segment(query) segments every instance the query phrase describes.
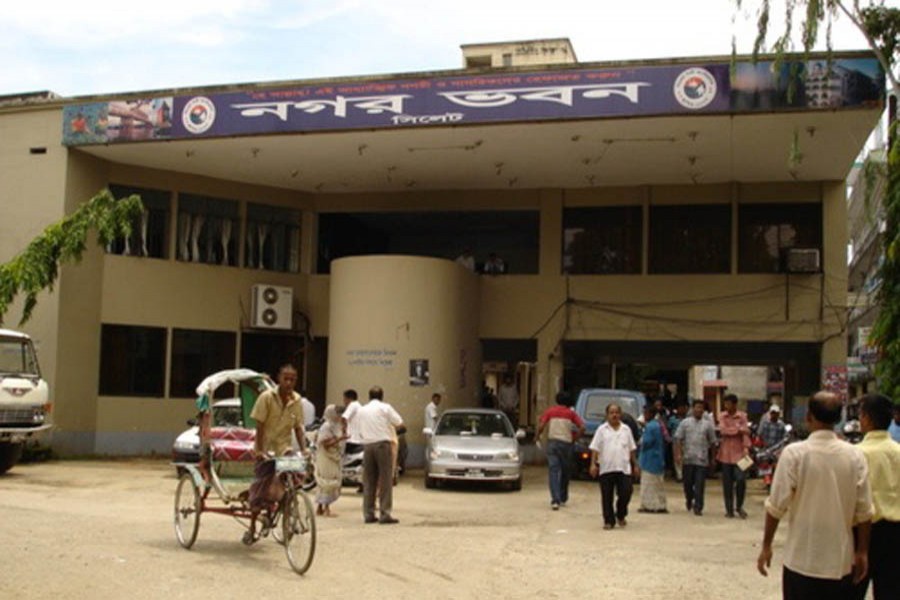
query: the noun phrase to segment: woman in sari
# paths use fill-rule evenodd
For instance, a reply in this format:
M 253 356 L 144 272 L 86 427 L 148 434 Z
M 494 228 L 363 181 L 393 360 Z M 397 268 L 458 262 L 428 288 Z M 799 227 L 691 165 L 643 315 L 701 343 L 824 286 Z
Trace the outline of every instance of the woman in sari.
M 644 413 L 646 425 L 641 440 L 639 461 L 641 469 L 640 494 L 641 505 L 638 512 L 653 513 L 668 513 L 664 486 L 665 450 L 665 441 L 663 431 L 656 410 L 653 405 L 646 405 Z
M 340 413 L 337 407 L 332 404 L 325 409 L 323 423 L 320 428 L 316 439 L 317 447 L 316 455 L 317 509 L 317 514 L 329 517 L 338 516 L 332 513 L 330 507 L 339 497 L 342 483 L 341 448 L 342 443 L 346 438 Z

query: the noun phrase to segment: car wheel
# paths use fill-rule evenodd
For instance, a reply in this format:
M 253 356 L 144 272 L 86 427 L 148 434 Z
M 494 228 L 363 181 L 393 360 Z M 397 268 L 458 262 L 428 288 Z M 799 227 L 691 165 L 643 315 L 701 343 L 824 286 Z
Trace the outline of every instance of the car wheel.
M 518 479 L 514 480 L 510 485 L 510 489 L 513 491 L 521 491 L 522 487 L 522 479 L 521 474 Z
M 425 487 L 428 489 L 435 489 L 437 486 L 437 480 L 434 478 L 426 475 L 425 478 Z

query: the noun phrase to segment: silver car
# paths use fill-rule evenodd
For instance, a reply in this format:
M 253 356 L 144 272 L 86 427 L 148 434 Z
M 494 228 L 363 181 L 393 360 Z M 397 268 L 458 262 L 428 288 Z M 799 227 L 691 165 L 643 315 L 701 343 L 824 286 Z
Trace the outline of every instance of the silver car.
M 513 490 L 520 490 L 522 482 L 522 459 L 518 440 L 526 436 L 523 430 L 515 431 L 504 413 L 494 409 L 453 409 L 443 412 L 433 431 L 427 427 L 423 432 L 428 440 L 426 448 L 425 482 L 426 488 L 434 488 L 439 482 L 449 480 L 486 481 L 507 483 Z

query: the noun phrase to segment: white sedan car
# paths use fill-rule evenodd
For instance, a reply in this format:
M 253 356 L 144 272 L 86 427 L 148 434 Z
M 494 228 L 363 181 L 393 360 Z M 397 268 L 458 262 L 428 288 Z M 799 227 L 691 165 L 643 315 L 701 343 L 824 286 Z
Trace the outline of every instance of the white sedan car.
M 523 430 L 515 431 L 504 413 L 496 409 L 448 409 L 441 416 L 434 430 L 426 428 L 424 433 L 428 439 L 426 450 L 425 486 L 432 489 L 440 482 L 450 480 L 480 481 L 505 483 L 515 490 L 520 490 L 522 482 L 522 460 L 518 440 L 526 436 Z

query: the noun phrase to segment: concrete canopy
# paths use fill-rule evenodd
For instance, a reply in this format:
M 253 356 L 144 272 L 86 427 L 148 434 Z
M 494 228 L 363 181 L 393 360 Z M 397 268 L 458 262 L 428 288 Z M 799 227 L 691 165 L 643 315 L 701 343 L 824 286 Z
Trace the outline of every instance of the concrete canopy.
M 485 189 L 572 188 L 608 186 L 843 180 L 879 116 L 881 109 L 854 109 L 731 115 L 679 116 L 586 120 L 290 134 L 89 146 L 77 149 L 111 162 L 322 194 L 372 192 Z M 800 160 L 792 164 L 789 156 L 795 131 L 799 138 Z

